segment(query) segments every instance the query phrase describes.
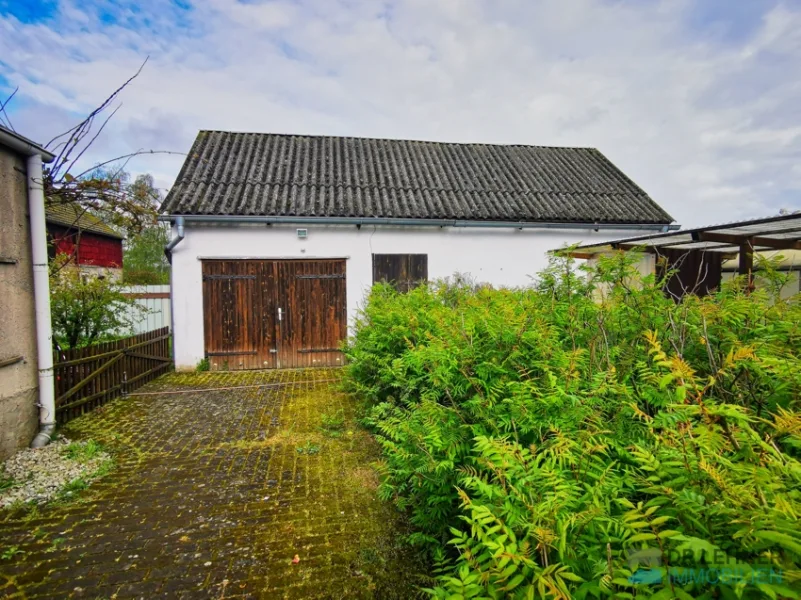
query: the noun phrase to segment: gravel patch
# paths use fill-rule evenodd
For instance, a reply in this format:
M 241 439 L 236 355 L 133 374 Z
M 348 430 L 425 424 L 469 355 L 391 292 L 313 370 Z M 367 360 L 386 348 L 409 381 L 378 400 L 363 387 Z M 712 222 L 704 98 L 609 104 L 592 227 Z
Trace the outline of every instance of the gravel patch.
M 13 482 L 11 486 L 0 491 L 0 508 L 4 508 L 18 502 L 44 503 L 59 495 L 66 486 L 76 480 L 89 481 L 108 465 L 111 458 L 105 451 L 86 452 L 92 448 L 92 442 L 71 442 L 65 438 L 59 438 L 43 448 L 22 450 L 7 460 L 0 468 L 0 482 L 9 480 Z

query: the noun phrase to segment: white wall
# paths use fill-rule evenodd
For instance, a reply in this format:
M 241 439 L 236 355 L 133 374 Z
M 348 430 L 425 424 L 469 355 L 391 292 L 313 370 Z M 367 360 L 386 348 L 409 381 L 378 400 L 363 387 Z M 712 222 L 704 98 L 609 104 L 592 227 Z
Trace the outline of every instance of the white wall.
M 367 291 L 372 285 L 372 253 L 427 253 L 429 280 L 451 276 L 456 272 L 470 274 L 476 281 L 501 286 L 524 286 L 530 284 L 533 276 L 547 265 L 547 251 L 568 244 L 616 239 L 648 233 L 635 230 L 594 230 L 441 228 L 433 227 L 408 228 L 363 226 L 359 231 L 355 226 L 301 226 L 308 230 L 308 237 L 301 241 L 296 234 L 297 226 L 255 225 L 205 227 L 187 224 L 185 238 L 172 252 L 172 293 L 176 369 L 194 368 L 204 355 L 201 258 L 244 258 L 265 259 L 288 258 L 346 258 L 347 306 L 349 319 L 353 319 Z

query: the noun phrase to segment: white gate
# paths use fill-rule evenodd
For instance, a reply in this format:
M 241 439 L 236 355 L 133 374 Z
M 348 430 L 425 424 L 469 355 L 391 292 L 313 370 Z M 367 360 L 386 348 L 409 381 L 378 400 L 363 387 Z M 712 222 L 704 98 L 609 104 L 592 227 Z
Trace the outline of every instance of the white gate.
M 129 307 L 129 315 L 134 323 L 129 332 L 133 335 L 171 326 L 170 285 L 139 285 L 137 286 L 125 286 L 122 290 L 125 295 L 136 300 L 137 305 L 143 307 L 146 311 L 141 311 Z

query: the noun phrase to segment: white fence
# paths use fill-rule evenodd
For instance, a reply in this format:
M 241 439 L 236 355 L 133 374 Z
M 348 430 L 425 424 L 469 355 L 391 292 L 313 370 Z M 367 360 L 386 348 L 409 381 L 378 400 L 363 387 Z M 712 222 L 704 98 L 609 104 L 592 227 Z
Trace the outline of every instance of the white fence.
M 126 286 L 122 289 L 124 294 L 135 299 L 136 304 L 147 310 L 143 311 L 137 310 L 133 307 L 129 309 L 129 315 L 134 323 L 129 332 L 133 335 L 171 326 L 170 285 L 149 285 L 147 286 Z

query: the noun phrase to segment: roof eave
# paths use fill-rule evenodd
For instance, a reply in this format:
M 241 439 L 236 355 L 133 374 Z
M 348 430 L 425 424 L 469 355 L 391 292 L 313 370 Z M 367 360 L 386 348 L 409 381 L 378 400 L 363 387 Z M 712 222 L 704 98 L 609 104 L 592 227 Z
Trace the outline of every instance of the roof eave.
M 168 213 L 158 216 L 160 221 L 171 221 L 178 217 L 183 217 L 185 222 L 229 224 L 254 223 L 267 224 L 298 224 L 313 225 L 400 226 L 414 227 L 421 226 L 439 227 L 545 229 L 639 230 L 652 231 L 671 231 L 679 229 L 680 225 L 668 223 L 620 223 L 584 221 L 492 221 L 445 219 L 386 218 L 380 217 L 336 217 L 290 216 L 226 215 L 205 215 Z
M 73 230 L 80 233 L 87 233 L 92 235 L 96 235 L 119 240 L 124 240 L 126 237 L 118 233 L 103 232 L 84 227 L 78 227 L 73 224 L 66 224 L 66 223 L 48 218 L 46 221 L 46 225 L 53 225 L 64 228 L 68 230 Z
M 55 159 L 55 155 L 26 137 L 20 135 L 3 127 L 0 127 L 0 144 L 5 146 L 27 157 L 36 155 L 40 155 L 44 163 L 50 163 Z

